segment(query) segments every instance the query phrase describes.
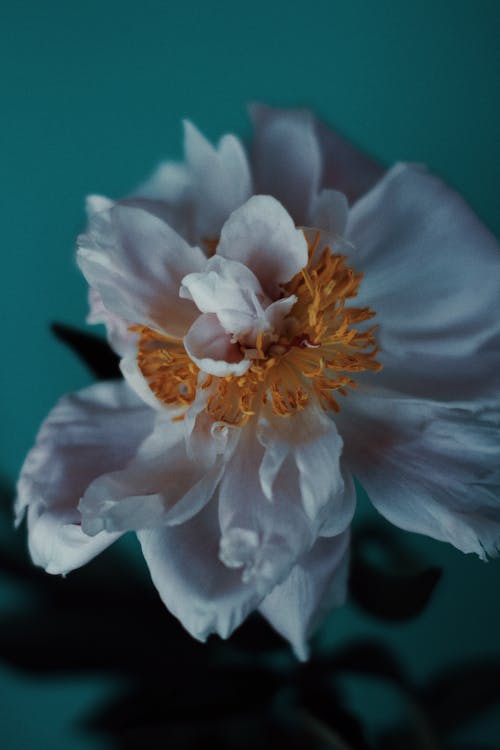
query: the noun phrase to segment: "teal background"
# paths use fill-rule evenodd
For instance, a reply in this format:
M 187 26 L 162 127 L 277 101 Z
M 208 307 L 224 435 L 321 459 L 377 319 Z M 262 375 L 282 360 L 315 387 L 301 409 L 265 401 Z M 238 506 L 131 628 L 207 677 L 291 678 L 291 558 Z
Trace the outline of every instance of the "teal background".
M 422 161 L 457 188 L 494 232 L 500 233 L 498 208 L 500 153 L 498 96 L 500 3 L 494 0 L 402 2 L 349 0 L 299 3 L 293 0 L 175 4 L 170 2 L 31 2 L 11 4 L 0 12 L 0 149 L 1 310 L 2 332 L 0 472 L 6 481 L 13 482 L 40 423 L 59 395 L 90 383 L 89 375 L 47 331 L 53 319 L 81 326 L 86 314 L 86 289 L 73 260 L 74 238 L 84 225 L 83 199 L 91 191 L 118 198 L 150 172 L 161 157 L 181 157 L 181 118 L 190 117 L 212 140 L 231 130 L 246 138 L 251 132 L 244 105 L 253 99 L 281 106 L 307 106 L 385 164 L 400 160 Z M 500 615 L 498 604 L 499 562 L 486 565 L 439 544 L 405 535 L 431 561 L 445 566 L 445 577 L 435 600 L 419 621 L 384 628 L 348 607 L 331 617 L 326 638 L 333 643 L 349 635 L 379 633 L 395 647 L 417 679 L 458 658 L 497 652 Z M 114 686 L 95 675 L 80 679 L 32 679 L 0 667 L 0 723 L 6 748 L 40 747 L 86 749 L 106 746 L 95 739 L 79 735 L 72 721 Z M 0 589 L 4 609 L 13 604 L 7 585 Z

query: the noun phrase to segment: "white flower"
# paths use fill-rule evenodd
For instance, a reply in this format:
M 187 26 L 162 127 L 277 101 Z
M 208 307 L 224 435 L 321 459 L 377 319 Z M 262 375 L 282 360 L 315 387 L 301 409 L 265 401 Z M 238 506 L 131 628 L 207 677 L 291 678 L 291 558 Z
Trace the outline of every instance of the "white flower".
M 23 468 L 18 486 L 17 517 L 27 514 L 32 559 L 51 573 L 65 573 L 85 563 L 127 530 L 136 530 L 155 585 L 169 610 L 200 640 L 215 632 L 225 638 L 256 608 L 290 641 L 299 657 L 306 657 L 308 636 L 327 609 L 344 601 L 349 525 L 355 509 L 353 475 L 359 478 L 379 511 L 398 526 L 450 542 L 464 552 L 495 553 L 500 539 L 499 464 L 499 256 L 497 244 L 457 195 L 420 167 L 399 165 L 385 173 L 305 112 L 253 108 L 256 133 L 249 158 L 237 138 L 225 135 L 215 150 L 190 123 L 185 128 L 186 163 L 165 163 L 133 197 L 116 203 L 100 197 L 89 198 L 89 230 L 79 239 L 78 262 L 91 288 L 91 322 L 105 322 L 110 343 L 120 355 L 124 382 L 102 383 L 61 399 L 45 422 Z

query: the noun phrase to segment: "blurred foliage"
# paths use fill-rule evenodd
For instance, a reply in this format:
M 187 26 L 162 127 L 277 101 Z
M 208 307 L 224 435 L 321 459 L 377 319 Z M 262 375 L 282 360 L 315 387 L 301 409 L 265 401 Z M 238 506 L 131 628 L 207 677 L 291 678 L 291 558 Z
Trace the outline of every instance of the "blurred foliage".
M 312 659 L 303 665 L 294 659 L 288 647 L 258 615 L 252 617 L 226 642 L 214 637 L 203 645 L 192 639 L 168 612 L 122 546 L 117 545 L 68 578 L 52 577 L 34 567 L 25 552 L 23 536 L 12 531 L 0 554 L 0 571 L 22 595 L 24 604 L 0 617 L 0 657 L 10 666 L 33 675 L 107 674 L 119 678 L 123 687 L 119 695 L 105 702 L 93 715 L 81 718 L 81 729 L 105 737 L 113 750 L 132 750 L 165 746 L 177 750 L 215 746 L 221 750 L 276 747 L 347 750 L 486 750 L 477 746 L 459 744 L 459 729 L 500 702 L 500 663 L 458 665 L 421 687 L 413 684 L 394 655 L 378 642 L 353 642 L 326 654 L 313 647 Z M 353 547 L 354 597 L 368 611 L 375 597 L 364 598 L 376 569 L 378 573 L 377 587 L 382 600 L 371 611 L 388 620 L 409 616 L 406 603 L 399 609 L 392 597 L 400 598 L 407 580 L 406 595 L 415 586 L 422 591 L 429 575 L 389 570 L 388 565 L 401 552 L 387 536 L 367 527 L 356 536 Z M 350 698 L 344 684 L 347 677 L 359 684 L 367 681 L 396 689 L 403 699 L 404 711 L 392 726 L 374 730 L 365 714 L 367 706 Z M 12 493 L 5 489 L 2 502 L 3 528 L 9 528 Z M 385 560 L 385 566 L 370 561 L 369 547 L 375 544 Z M 436 580 L 420 601 L 424 607 Z M 368 576 L 366 585 L 361 583 L 361 572 Z M 385 591 L 381 581 L 391 580 Z

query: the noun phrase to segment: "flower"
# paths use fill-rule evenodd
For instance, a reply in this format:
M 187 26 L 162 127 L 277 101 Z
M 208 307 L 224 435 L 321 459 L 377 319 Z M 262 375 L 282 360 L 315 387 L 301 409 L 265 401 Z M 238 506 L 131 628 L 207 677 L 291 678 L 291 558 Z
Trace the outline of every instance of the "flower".
M 185 164 L 165 163 L 133 196 L 118 202 L 95 196 L 89 199 L 89 226 L 78 242 L 78 263 L 90 286 L 90 322 L 104 322 L 111 345 L 119 353 L 124 381 L 101 383 L 61 399 L 44 423 L 18 482 L 17 517 L 27 514 L 29 546 L 33 560 L 51 573 L 65 573 L 85 563 L 126 531 L 136 531 L 153 580 L 165 604 L 194 637 L 204 640 L 213 631 L 225 638 L 256 608 L 289 640 L 300 659 L 307 656 L 307 639 L 326 611 L 345 598 L 349 527 L 355 509 L 354 475 L 362 482 L 377 509 L 397 526 L 451 542 L 461 551 L 492 555 L 499 547 L 499 290 L 498 245 L 457 195 L 420 166 L 401 164 L 385 172 L 305 112 L 254 107 L 255 136 L 249 157 L 236 137 L 225 135 L 214 149 L 191 124 L 185 124 Z

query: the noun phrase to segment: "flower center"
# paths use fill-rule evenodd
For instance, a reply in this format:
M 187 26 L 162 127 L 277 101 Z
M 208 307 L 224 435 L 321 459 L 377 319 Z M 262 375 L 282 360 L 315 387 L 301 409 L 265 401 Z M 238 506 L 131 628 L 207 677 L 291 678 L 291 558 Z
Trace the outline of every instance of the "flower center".
M 359 330 L 358 326 L 376 315 L 371 309 L 348 306 L 346 302 L 356 297 L 362 276 L 347 266 L 345 257 L 331 252 L 329 246 L 319 249 L 320 232 L 311 239 L 306 235 L 309 251 L 307 265 L 283 287 L 283 296 L 295 295 L 297 300 L 271 343 L 265 341 L 262 333 L 258 334 L 251 356 L 252 364 L 242 376 L 217 377 L 212 375 L 200 376 L 198 368 L 187 355 L 182 341 L 169 338 L 141 325 L 131 328 L 140 334 L 138 346 L 138 365 L 154 394 L 168 406 L 189 406 L 194 400 L 198 387 L 207 391 L 206 411 L 217 421 L 233 425 L 242 425 L 262 408 L 270 408 L 275 415 L 286 417 L 304 408 L 314 400 L 325 410 L 339 411 L 338 394 L 347 395 L 348 389 L 357 386 L 352 375 L 367 370 L 377 372 L 382 365 L 374 359 L 378 350 L 374 335 L 376 325 Z M 245 346 L 240 349 L 245 356 Z

